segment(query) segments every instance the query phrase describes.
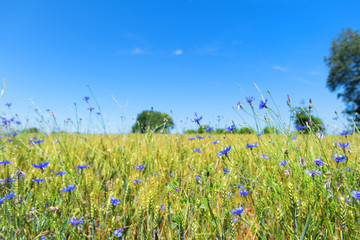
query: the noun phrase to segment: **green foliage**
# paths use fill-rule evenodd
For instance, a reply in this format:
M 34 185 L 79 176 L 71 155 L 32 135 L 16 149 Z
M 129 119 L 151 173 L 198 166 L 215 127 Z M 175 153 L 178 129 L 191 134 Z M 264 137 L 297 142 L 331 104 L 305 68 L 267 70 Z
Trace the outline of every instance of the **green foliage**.
M 330 69 L 330 70 L 327 82 L 327 87 L 332 91 L 342 90 L 342 92 L 338 93 L 338 97 L 343 99 L 347 105 L 346 112 L 350 114 L 359 114 L 360 98 L 360 36 L 357 31 L 348 29 L 343 31 L 332 41 L 332 45 L 330 48 L 330 56 L 325 58 L 325 62 Z
M 256 132 L 256 131 L 252 129 L 247 127 L 243 127 L 243 128 L 238 129 L 240 130 L 235 129 L 234 132 L 234 133 L 245 134 L 255 134 Z
M 24 133 L 38 133 L 39 131 L 39 129 L 35 127 L 32 127 L 25 129 L 19 132 Z
M 172 119 L 167 113 L 163 113 L 156 111 L 150 111 L 144 110 L 137 116 L 136 123 L 133 125 L 132 130 L 133 133 L 144 133 L 149 132 L 149 130 L 156 132 L 160 132 L 162 130 L 165 132 L 169 132 L 173 127 L 174 129 L 174 123 Z
M 301 132 L 302 133 L 309 133 L 310 130 L 314 132 L 321 131 L 319 130 L 324 130 L 323 123 L 320 118 L 314 116 L 310 114 L 310 111 L 307 111 L 303 108 L 298 107 L 295 111 L 296 111 L 295 118 L 295 124 L 297 128 L 297 130 Z M 302 125 L 303 129 L 299 128 L 300 125 L 301 127 Z
M 266 134 L 271 134 L 278 133 L 278 130 L 276 128 L 268 126 L 267 126 L 263 129 L 263 133 Z

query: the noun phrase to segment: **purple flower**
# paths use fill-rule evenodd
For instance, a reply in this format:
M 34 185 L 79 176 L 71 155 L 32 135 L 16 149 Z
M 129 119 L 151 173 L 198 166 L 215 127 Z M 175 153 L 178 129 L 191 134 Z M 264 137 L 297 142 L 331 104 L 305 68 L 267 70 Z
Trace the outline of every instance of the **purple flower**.
M 94 107 L 89 107 L 88 109 L 91 113 L 95 108 Z
M 296 128 L 297 131 L 300 131 L 305 129 L 306 127 L 307 126 L 297 125 Z
M 321 173 L 321 171 L 313 170 L 306 170 L 306 174 L 312 177 L 316 175 L 320 175 Z
M 175 187 L 175 191 L 179 191 L 179 187 Z
M 34 164 L 31 165 L 35 168 L 38 168 L 42 170 L 49 165 L 49 162 L 44 162 L 46 163 L 39 163 L 38 165 Z
M 65 192 L 70 192 L 74 190 L 75 189 L 75 185 L 69 185 L 66 187 L 62 187 L 64 188 L 60 191 Z
M 217 140 L 213 142 L 212 143 L 216 145 L 217 144 L 220 142 Z
M 230 126 L 225 128 L 225 131 L 230 132 L 231 132 L 236 128 L 234 124 Z
M 111 202 L 113 206 L 116 206 L 120 204 L 121 203 L 120 200 L 116 199 L 114 198 L 116 197 L 111 197 Z
M 230 193 L 229 191 L 227 194 L 227 197 L 231 197 L 232 195 L 231 191 Z
M 352 132 L 345 130 L 341 132 L 340 135 L 343 136 L 349 135 L 353 133 Z
M 279 163 L 280 166 L 284 166 L 288 163 L 286 162 L 288 161 L 284 160 L 280 162 Z
M 240 195 L 244 196 L 248 195 L 249 191 L 248 193 L 248 190 L 240 190 L 239 193 Z
M 269 159 L 269 155 L 264 154 L 260 153 L 260 158 Z
M 74 216 L 72 220 L 70 217 L 69 223 L 74 226 L 77 226 L 78 229 L 81 229 L 79 228 L 84 226 L 82 225 L 80 225 L 84 223 L 84 217 L 80 218 L 81 219 L 76 219 Z
M 0 165 L 2 165 L 6 166 L 7 164 L 11 164 L 12 162 L 5 160 L 3 161 L 2 162 L 1 160 Z
M 32 182 L 36 182 L 39 183 L 45 180 L 46 179 L 31 179 Z
M 259 145 L 256 141 L 254 144 L 246 144 L 246 148 L 250 148 L 251 151 L 253 148 L 258 146 Z
M 119 228 L 114 231 L 114 235 L 118 237 L 118 238 L 122 237 L 123 228 L 119 227 L 121 228 Z
M 246 97 L 246 102 L 249 102 L 247 103 L 252 104 L 252 101 L 256 100 L 254 99 L 256 98 L 252 96 L 250 97 Z
M 346 156 L 334 154 L 333 156 L 332 154 L 332 159 L 337 162 L 341 162 L 345 160 L 346 158 Z
M 5 106 L 9 108 L 11 107 L 12 103 L 6 103 Z
M 240 214 L 244 211 L 244 207 L 236 207 L 235 210 L 233 208 L 231 211 L 232 214 L 237 215 L 242 215 Z
M 337 145 L 338 147 L 345 148 L 349 146 L 351 144 L 349 143 L 343 143 L 339 142 Z
M 204 137 L 199 136 L 195 136 L 200 140 L 204 139 Z
M 141 181 L 141 179 L 136 179 L 135 178 L 134 183 L 140 183 Z
M 191 141 L 193 140 L 196 139 L 192 137 L 187 139 Z
M 231 222 L 235 223 L 239 220 L 237 218 L 233 217 L 233 221 Z
M 227 171 L 225 167 L 223 170 L 223 172 L 226 174 L 231 172 L 228 170 Z
M 82 99 L 87 102 L 88 102 L 90 98 L 87 96 L 86 96 Z
M 351 194 L 352 197 L 358 199 L 356 200 L 360 200 L 360 191 L 352 191 Z
M 213 128 L 214 127 L 210 127 L 203 129 L 207 132 L 210 132 Z
M 202 154 L 201 149 L 202 148 L 196 148 L 192 150 L 196 153 L 198 153 Z
M 4 197 L 8 198 L 6 199 L 10 199 L 14 197 L 15 195 L 15 193 L 10 193 Z
M 202 116 L 198 117 L 196 115 L 194 119 L 191 120 L 194 122 L 199 124 L 199 123 L 202 118 Z
M 238 184 L 237 187 L 237 188 L 241 189 L 244 188 L 242 185 Z
M 260 109 L 267 108 L 267 104 L 266 106 L 267 102 L 267 99 L 264 100 L 266 101 L 261 100 L 258 108 Z
M 67 172 L 65 171 L 58 171 L 60 172 L 55 172 L 55 175 L 60 175 L 61 176 L 65 174 Z
M 144 169 L 144 165 L 140 165 L 135 167 L 137 168 L 135 169 L 139 170 Z
M 225 147 L 223 151 L 222 149 L 218 154 L 220 156 L 224 155 L 227 156 L 227 154 L 231 149 L 231 145 L 228 146 L 230 147 Z
M 323 162 L 321 158 L 316 159 L 314 160 L 314 164 L 315 164 L 320 167 L 321 166 L 323 165 Z
M 77 165 L 77 168 L 80 169 L 84 169 L 88 167 L 88 164 L 84 165 Z
M 195 178 L 197 181 L 197 182 L 201 184 L 202 183 L 201 179 L 199 175 L 196 175 Z

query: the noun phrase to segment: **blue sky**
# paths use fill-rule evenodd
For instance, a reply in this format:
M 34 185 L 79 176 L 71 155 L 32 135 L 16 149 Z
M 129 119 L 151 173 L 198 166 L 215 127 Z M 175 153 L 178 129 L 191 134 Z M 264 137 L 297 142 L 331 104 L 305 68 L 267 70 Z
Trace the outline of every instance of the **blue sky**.
M 87 104 L 81 99 L 85 96 L 90 96 L 90 105 L 95 107 L 95 101 L 85 84 L 89 84 L 100 105 L 110 132 L 127 131 L 133 123 L 132 117 L 144 110 L 152 107 L 156 110 L 171 113 L 180 132 L 186 123 L 188 128 L 196 127 L 190 120 L 196 112 L 203 116 L 203 123 L 215 124 L 217 116 L 221 115 L 221 125 L 230 125 L 232 120 L 241 124 L 241 117 L 231 108 L 239 101 L 244 102 L 245 96 L 255 96 L 258 105 L 260 95 L 252 83 L 257 84 L 267 99 L 266 91 L 269 89 L 284 115 L 288 114 L 286 99 L 289 94 L 294 105 L 300 105 L 302 100 L 306 102 L 311 98 L 320 118 L 327 124 L 334 125 L 334 110 L 341 112 L 345 106 L 338 98 L 325 87 L 328 71 L 323 58 L 328 55 L 331 41 L 344 27 L 359 31 L 360 19 L 358 12 L 360 1 L 305 1 L 299 0 L 249 1 L 153 1 L 0 1 L 0 79 L 6 79 L 7 86 L 1 102 L 0 111 L 3 115 L 18 114 L 23 122 L 27 119 L 35 119 L 34 105 L 30 103 L 29 98 L 45 113 L 47 108 L 54 112 L 59 122 L 69 117 L 75 119 L 74 101 L 84 119 L 89 117 Z M 4 105 L 7 101 L 13 103 L 10 114 Z M 121 121 L 121 115 L 125 116 L 125 121 Z M 275 107 L 271 101 L 268 107 Z M 245 117 L 253 127 L 251 120 Z

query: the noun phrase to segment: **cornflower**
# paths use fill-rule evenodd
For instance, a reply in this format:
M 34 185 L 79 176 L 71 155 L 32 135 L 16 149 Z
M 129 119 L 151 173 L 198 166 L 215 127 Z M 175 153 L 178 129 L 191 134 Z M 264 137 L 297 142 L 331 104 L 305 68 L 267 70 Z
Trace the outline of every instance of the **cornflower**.
M 247 101 L 250 105 L 253 103 L 251 102 L 255 100 L 255 97 L 251 96 L 252 97 L 246 97 L 246 103 Z
M 227 171 L 225 167 L 223 170 L 223 172 L 226 174 L 231 172 L 228 170 Z
M 39 183 L 45 180 L 46 179 L 31 179 L 32 182 L 36 182 Z
M 267 104 L 266 106 L 267 102 L 267 99 L 264 100 L 266 101 L 261 100 L 258 108 L 260 109 L 267 108 Z
M 80 169 L 84 169 L 88 167 L 88 164 L 84 165 L 77 165 L 77 168 Z
M 261 153 L 260 154 L 260 158 L 269 159 L 269 155 L 268 155 Z
M 6 166 L 7 164 L 11 164 L 12 162 L 5 160 L 3 161 L 2 162 L 1 160 L 0 165 L 2 165 Z
M 315 164 L 320 167 L 321 166 L 323 165 L 323 162 L 321 158 L 316 159 L 314 160 L 314 164 Z
M 60 191 L 65 192 L 70 192 L 74 190 L 75 189 L 75 185 L 71 184 L 73 185 L 69 185 L 66 187 L 67 186 L 63 187 L 64 188 Z
M 210 132 L 213 128 L 214 127 L 210 127 L 203 129 L 207 132 Z
M 114 207 L 120 204 L 121 203 L 120 200 L 116 199 L 114 198 L 116 197 L 111 197 L 111 202 Z
M 242 215 L 240 214 L 244 211 L 244 207 L 236 207 L 235 210 L 233 208 L 231 211 L 232 214 L 237 215 Z
M 118 238 L 122 237 L 123 228 L 119 227 L 121 228 L 119 228 L 114 231 L 114 235 L 118 237 Z
M 140 165 L 135 167 L 137 168 L 135 169 L 139 170 L 144 169 L 145 166 L 144 165 Z
M 220 156 L 224 155 L 227 156 L 227 154 L 231 149 L 231 145 L 228 146 L 230 147 L 225 147 L 223 151 L 222 149 L 218 154 Z
M 321 171 L 313 170 L 306 170 L 306 174 L 312 177 L 314 177 L 316 175 L 320 175 L 321 173 Z
M 245 196 L 248 195 L 249 191 L 248 193 L 248 190 L 240 190 L 239 193 L 241 196 Z
M 225 128 L 225 131 L 230 132 L 231 132 L 236 128 L 235 125 L 236 124 L 234 124 L 230 126 Z
M 339 142 L 337 145 L 338 147 L 345 148 L 349 146 L 351 144 L 349 143 L 343 143 Z
M 356 200 L 360 200 L 360 191 L 352 191 L 351 194 L 352 197 L 358 199 Z
M 79 228 L 84 226 L 82 225 L 80 225 L 84 223 L 84 217 L 80 218 L 81 219 L 76 219 L 74 216 L 72 220 L 70 217 L 69 222 L 70 224 L 74 226 L 77 226 L 78 229 L 81 229 Z
M 258 146 L 259 145 L 256 141 L 254 144 L 246 144 L 246 148 L 250 148 L 251 151 L 253 148 Z
M 137 179 L 137 181 L 135 178 L 134 183 L 140 183 L 141 181 L 141 179 Z
M 346 158 L 346 156 L 334 154 L 333 156 L 332 154 L 332 159 L 336 162 L 341 162 L 345 160 Z
M 201 149 L 202 148 L 197 148 L 193 149 L 194 152 L 197 153 L 195 152 L 202 154 Z
M 286 162 L 288 161 L 284 160 L 280 162 L 279 163 L 280 166 L 284 166 L 288 163 Z
M 87 96 L 86 96 L 82 99 L 87 102 L 88 102 L 90 98 Z
M 45 167 L 47 167 L 49 164 L 49 162 L 44 162 L 46 163 L 40 163 L 37 165 L 38 164 L 33 164 L 31 165 L 35 168 L 38 168 L 42 170 L 43 171 Z
M 65 174 L 67 172 L 65 171 L 58 171 L 60 172 L 55 172 L 55 175 L 60 175 L 61 176 Z

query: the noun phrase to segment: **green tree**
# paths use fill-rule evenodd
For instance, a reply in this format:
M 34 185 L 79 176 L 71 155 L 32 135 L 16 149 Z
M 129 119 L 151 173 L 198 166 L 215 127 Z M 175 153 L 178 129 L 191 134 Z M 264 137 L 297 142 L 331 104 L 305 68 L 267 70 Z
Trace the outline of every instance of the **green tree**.
M 308 111 L 304 109 L 306 108 L 298 107 L 294 110 L 296 111 L 295 116 L 295 122 L 296 130 L 297 130 L 302 133 L 309 133 L 310 130 L 316 132 L 324 130 L 324 128 L 323 123 L 320 118 L 311 115 L 310 111 L 310 107 Z
M 149 131 L 150 130 L 155 132 L 159 132 L 162 130 L 165 132 L 169 132 L 173 127 L 174 129 L 174 123 L 172 119 L 167 113 L 163 113 L 156 111 L 152 111 L 143 110 L 137 117 L 136 122 L 132 127 L 132 132 L 134 133 L 138 132 L 141 133 L 145 133 Z
M 330 48 L 330 56 L 325 58 L 325 62 L 330 70 L 327 82 L 327 86 L 332 92 L 340 90 L 337 97 L 343 99 L 347 106 L 346 111 L 349 114 L 359 114 L 360 98 L 360 38 L 358 31 L 354 31 L 350 29 L 342 30 L 342 32 L 332 41 L 332 45 Z

